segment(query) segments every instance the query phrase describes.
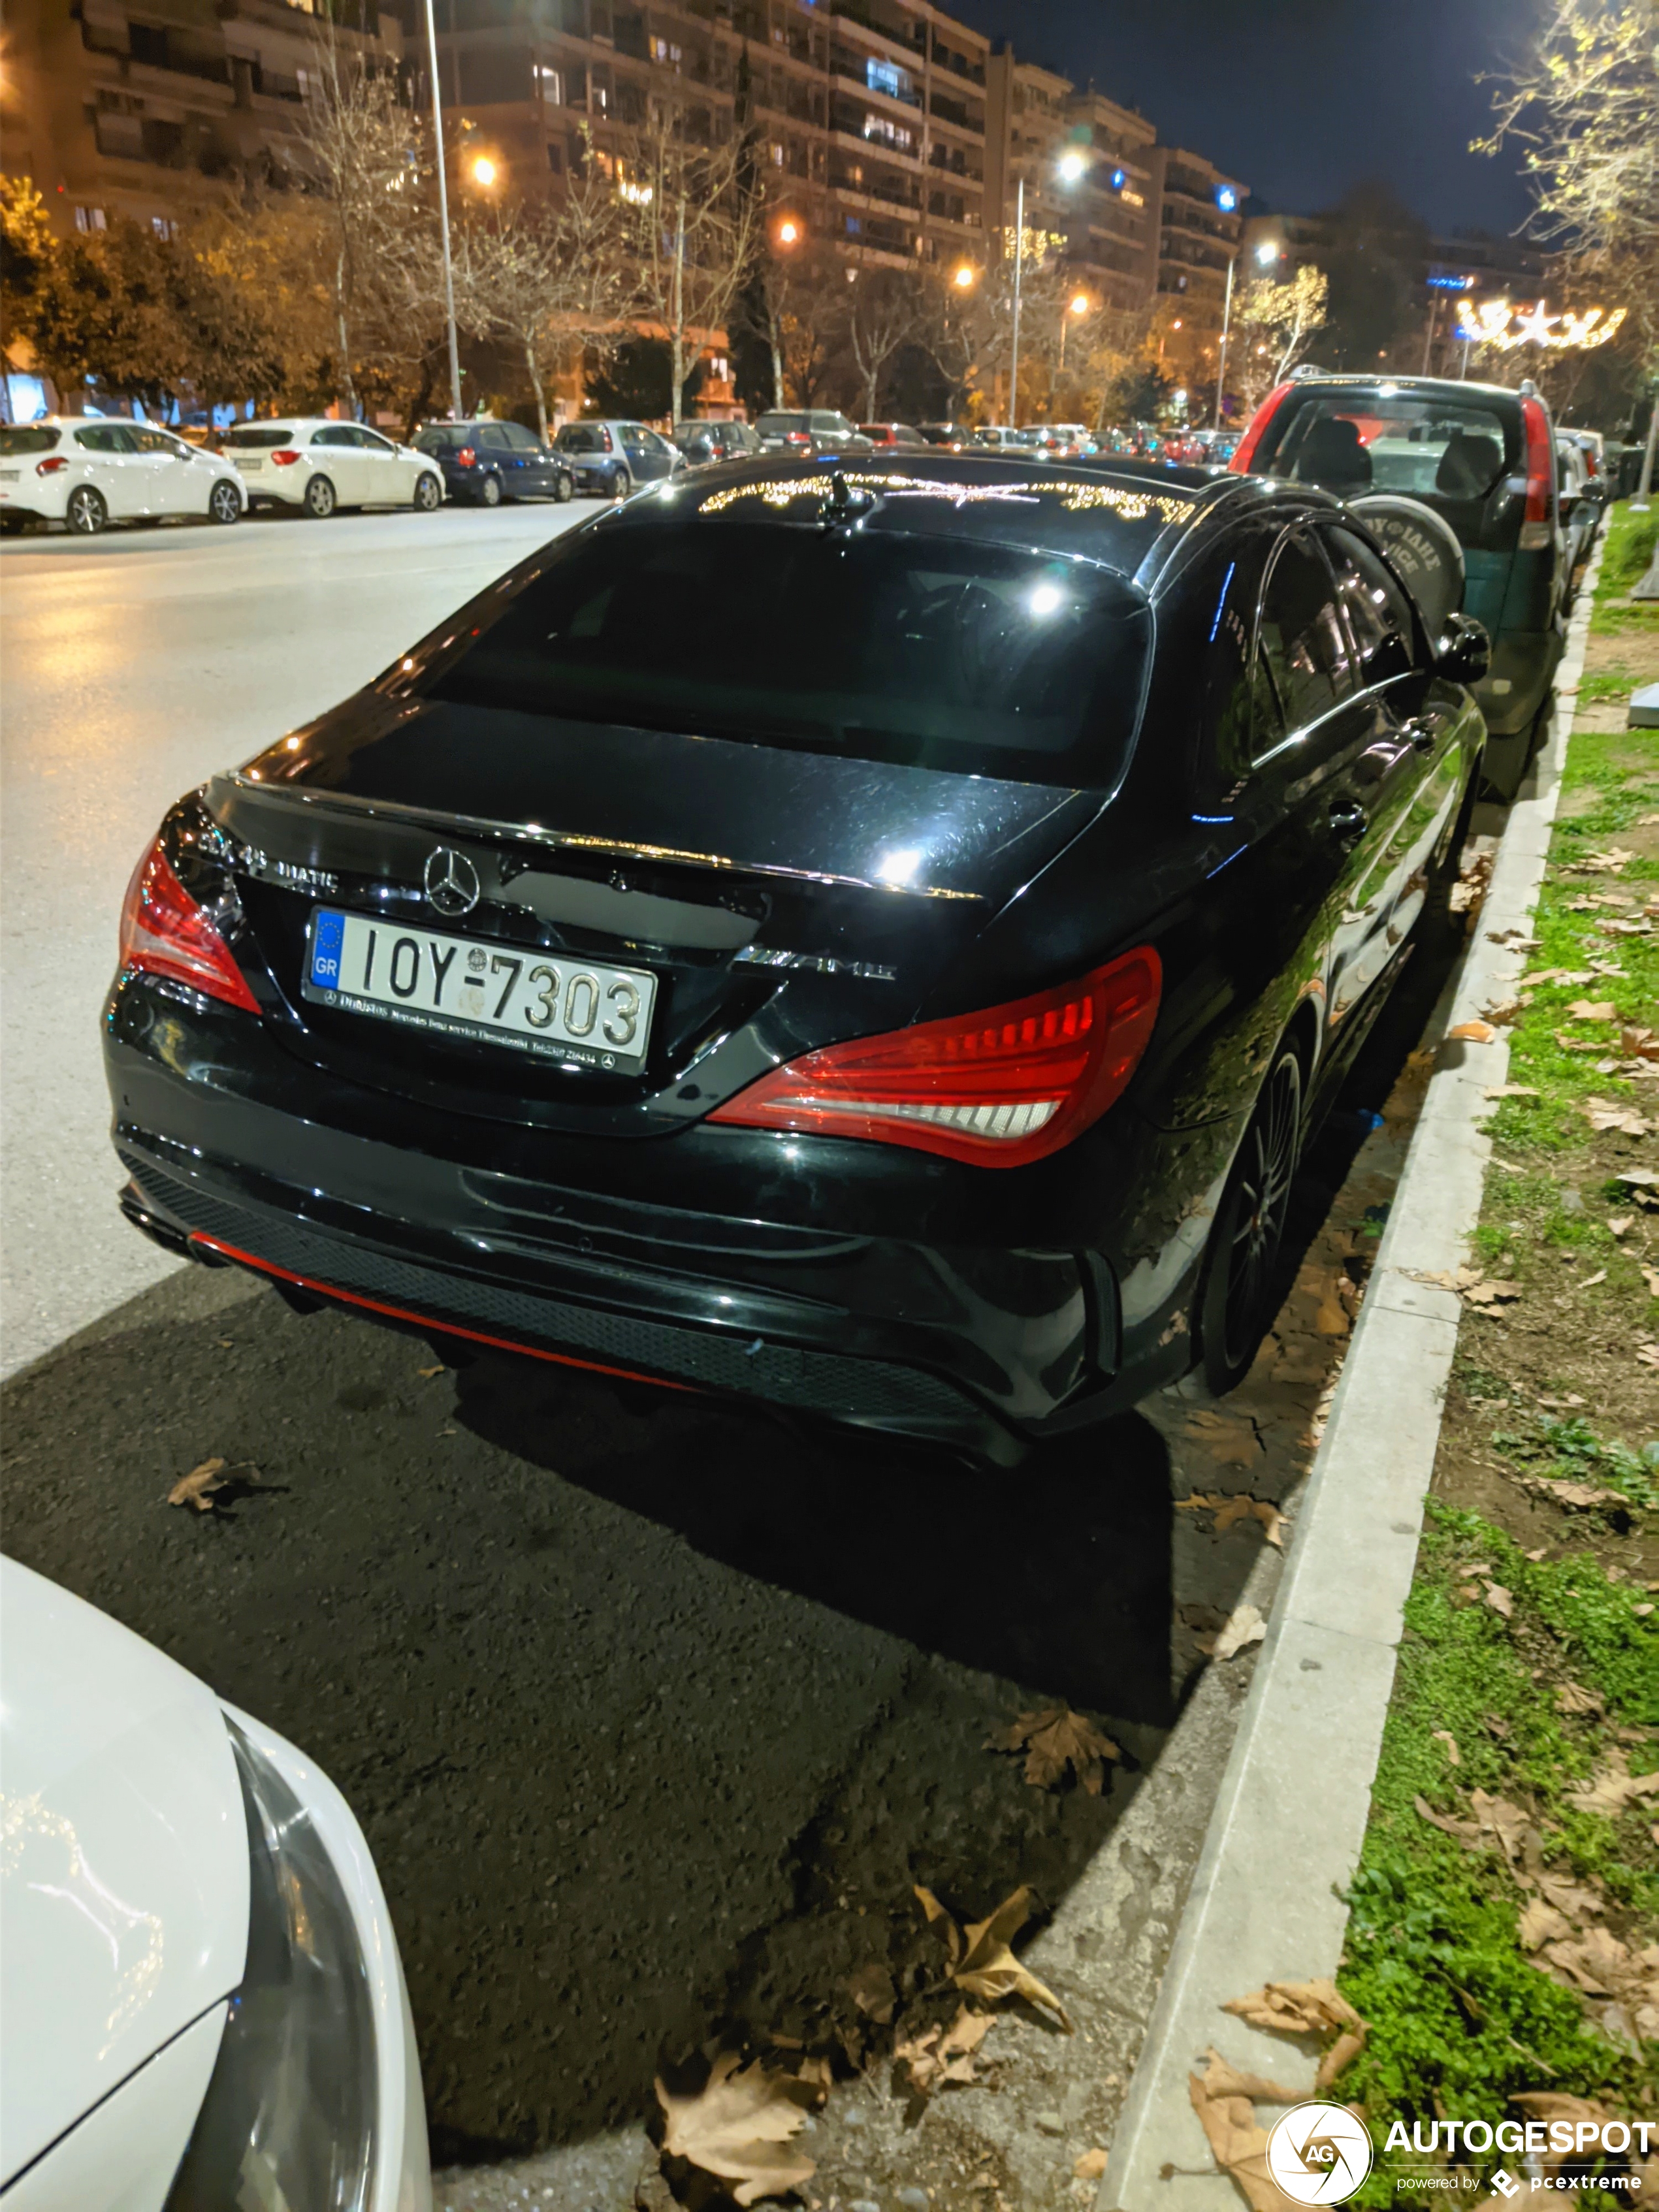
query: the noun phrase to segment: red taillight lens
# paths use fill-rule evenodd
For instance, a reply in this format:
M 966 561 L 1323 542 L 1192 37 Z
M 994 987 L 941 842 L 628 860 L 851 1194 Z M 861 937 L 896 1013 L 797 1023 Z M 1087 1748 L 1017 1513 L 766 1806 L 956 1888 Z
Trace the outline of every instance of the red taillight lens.
M 1020 1166 L 1064 1147 L 1108 1109 L 1125 1089 L 1153 1030 L 1161 993 L 1161 963 L 1155 950 L 1143 946 L 1077 981 L 999 1006 L 817 1050 L 775 1071 L 714 1111 L 711 1121 L 872 1139 L 922 1149 L 985 1166 Z
M 301 453 L 295 449 L 280 449 L 273 452 L 271 457 L 274 465 L 284 466 L 293 465 L 300 461 L 301 458 Z
M 805 447 L 810 447 L 812 443 L 811 434 L 800 431 L 786 434 L 786 442 L 792 446 Z
M 121 917 L 119 954 L 120 967 L 179 981 L 210 996 L 257 1014 L 261 1011 L 222 936 L 178 880 L 159 840 L 138 866 L 129 885 Z
M 1248 427 L 1229 465 L 1231 472 L 1249 473 L 1264 434 L 1273 417 L 1295 387 L 1288 382 L 1275 388 L 1261 404 Z
M 465 447 L 458 450 L 456 457 L 459 465 L 465 468 L 471 468 L 476 465 L 477 456 L 475 450 L 469 447 Z
M 69 466 L 70 463 L 68 458 L 59 455 L 51 455 L 36 464 L 36 474 L 44 477 L 55 473 Z
M 1534 397 L 1522 397 L 1522 406 L 1525 436 L 1526 471 L 1526 504 L 1519 542 L 1521 550 L 1539 550 L 1550 545 L 1553 532 L 1552 497 L 1555 482 L 1553 442 L 1548 416 L 1541 402 Z

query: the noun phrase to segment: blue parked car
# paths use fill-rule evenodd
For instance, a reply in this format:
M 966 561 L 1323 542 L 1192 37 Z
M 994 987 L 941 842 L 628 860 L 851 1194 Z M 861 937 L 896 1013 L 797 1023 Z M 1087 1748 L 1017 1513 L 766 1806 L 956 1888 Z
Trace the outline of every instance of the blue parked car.
M 416 448 L 438 462 L 450 499 L 495 507 L 506 499 L 544 498 L 564 503 L 573 496 L 575 478 L 568 465 L 527 428 L 511 421 L 477 420 L 428 425 L 415 441 Z
M 555 448 L 560 459 L 574 470 L 578 491 L 616 498 L 625 497 L 637 484 L 665 478 L 683 472 L 688 465 L 685 457 L 669 441 L 638 422 L 614 419 L 595 419 L 568 423 L 558 432 Z

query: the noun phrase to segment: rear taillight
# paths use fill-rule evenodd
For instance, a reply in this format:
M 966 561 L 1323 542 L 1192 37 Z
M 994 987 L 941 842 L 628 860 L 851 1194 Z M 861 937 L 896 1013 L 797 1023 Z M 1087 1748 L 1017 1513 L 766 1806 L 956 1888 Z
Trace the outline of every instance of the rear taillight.
M 814 1051 L 763 1078 L 708 1116 L 714 1122 L 872 1139 L 918 1148 L 982 1165 L 1012 1167 L 1032 1162 L 1069 1144 L 1112 1105 L 1127 1085 L 1153 1030 L 1161 993 L 1161 964 L 1156 951 L 1143 946 L 1077 981 L 979 1012 L 939 1020 Z
M 138 866 L 129 885 L 121 916 L 119 959 L 122 970 L 147 973 L 186 984 L 208 995 L 257 1014 L 261 1011 L 227 944 L 204 909 L 184 890 L 159 840 Z
M 277 449 L 271 453 L 271 459 L 276 465 L 284 466 L 293 465 L 300 461 L 301 458 L 301 453 L 295 449 Z
M 785 441 L 787 445 L 806 447 L 810 447 L 813 442 L 810 433 L 798 431 L 786 434 Z
M 475 450 L 469 447 L 465 447 L 459 450 L 455 457 L 459 465 L 464 468 L 471 468 L 477 465 L 477 455 Z
M 1553 544 L 1553 523 L 1552 500 L 1555 482 L 1554 450 L 1549 420 L 1542 403 L 1534 397 L 1522 397 L 1522 404 L 1525 437 L 1526 471 L 1526 504 L 1519 540 L 1520 550 L 1541 550 Z
M 36 475 L 46 477 L 63 470 L 70 465 L 69 459 L 60 455 L 51 455 L 36 464 Z
M 1250 473 L 1256 453 L 1270 422 L 1293 389 L 1293 385 L 1288 382 L 1277 386 L 1264 400 L 1248 426 L 1229 465 L 1231 472 Z

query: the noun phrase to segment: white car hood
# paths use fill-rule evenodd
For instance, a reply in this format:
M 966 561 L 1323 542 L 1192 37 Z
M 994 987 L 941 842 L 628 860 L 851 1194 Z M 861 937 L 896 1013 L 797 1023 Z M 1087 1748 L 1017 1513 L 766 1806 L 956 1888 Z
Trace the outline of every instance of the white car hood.
M 4 2002 L 0 2007 L 0 2186 L 242 1979 L 249 1910 L 246 1826 L 235 1765 L 218 1701 L 202 1682 L 108 1617 L 15 1563 L 0 1559 L 0 1936 Z

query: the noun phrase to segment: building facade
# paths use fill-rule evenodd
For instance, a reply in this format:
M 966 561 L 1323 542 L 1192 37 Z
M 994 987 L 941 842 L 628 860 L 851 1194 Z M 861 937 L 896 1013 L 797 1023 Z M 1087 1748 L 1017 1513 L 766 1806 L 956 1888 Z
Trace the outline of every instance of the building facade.
M 351 54 L 392 69 L 402 63 L 402 25 L 367 0 L 319 0 L 318 9 L 283 0 L 20 0 L 9 10 L 5 106 L 0 114 L 0 167 L 33 179 L 59 229 L 99 229 L 120 215 L 163 229 L 216 202 L 227 202 L 245 182 L 280 182 L 290 172 L 289 149 L 303 106 L 319 81 L 318 37 L 325 29 Z

